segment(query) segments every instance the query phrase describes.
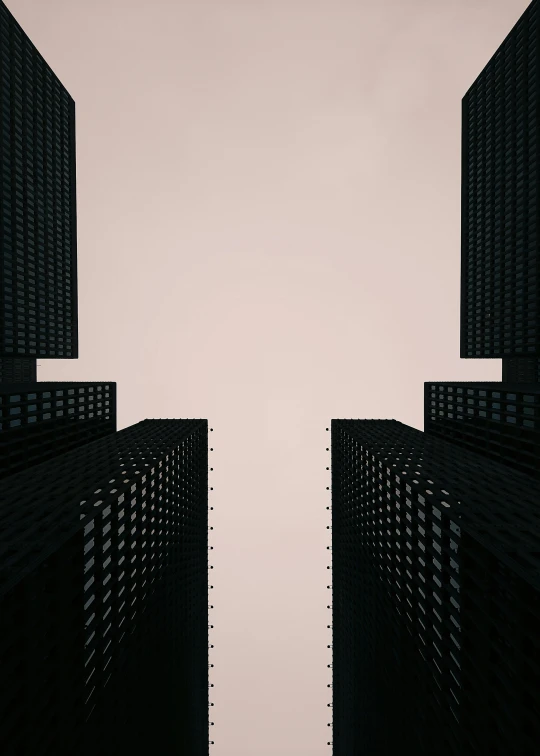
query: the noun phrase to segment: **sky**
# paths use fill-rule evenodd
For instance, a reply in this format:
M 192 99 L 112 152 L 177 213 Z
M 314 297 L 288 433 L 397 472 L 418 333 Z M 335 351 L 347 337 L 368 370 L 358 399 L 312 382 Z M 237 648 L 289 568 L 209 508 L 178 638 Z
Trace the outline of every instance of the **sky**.
M 210 484 L 212 565 L 210 644 L 213 756 L 327 756 L 331 730 L 330 648 L 330 511 L 329 432 L 331 418 L 393 418 L 423 431 L 423 381 L 501 380 L 501 360 L 459 360 L 461 98 L 529 3 L 524 0 L 89 0 L 4 0 L 13 14 L 76 101 L 80 359 L 73 361 L 39 360 L 38 380 L 117 381 L 119 430 L 146 418 L 208 418 L 211 427 Z

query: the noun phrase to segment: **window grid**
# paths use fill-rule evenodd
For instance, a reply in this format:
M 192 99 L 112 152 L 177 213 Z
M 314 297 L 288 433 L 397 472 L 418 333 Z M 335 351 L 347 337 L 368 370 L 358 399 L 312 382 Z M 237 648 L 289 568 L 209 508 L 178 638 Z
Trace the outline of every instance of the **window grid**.
M 208 755 L 208 423 L 204 420 L 147 420 L 4 480 L 0 495 L 0 664 L 13 684 L 0 690 L 0 714 L 5 752 L 54 754 L 67 743 L 72 753 L 175 752 L 184 748 L 195 756 Z
M 540 484 L 501 465 L 392 420 L 332 420 L 332 472 L 333 748 L 336 755 L 365 751 L 391 753 L 401 747 L 418 754 L 511 753 L 534 756 L 540 731 L 536 715 L 540 677 L 540 560 L 540 511 Z
M 534 0 L 463 98 L 462 157 L 462 252 L 461 307 L 461 357 L 478 358 L 540 356 L 538 228 L 539 224 L 538 167 L 538 96 L 540 81 L 539 61 L 538 2 Z
M 540 479 L 540 383 L 512 384 L 497 382 L 469 383 L 465 382 L 442 383 L 426 382 L 424 386 L 424 430 L 431 435 L 436 436 L 483 455 L 536 479 Z
M 3 257 L 0 273 L 2 304 L 0 311 L 0 355 L 16 357 L 73 358 L 78 357 L 76 283 L 75 135 L 74 126 L 74 102 L 4 5 L 0 1 L 0 114 L 0 163 L 2 167 L 0 198 L 0 235 Z
M 116 383 L 34 382 L 35 383 L 0 384 L 0 479 L 39 464 L 77 447 L 116 431 Z

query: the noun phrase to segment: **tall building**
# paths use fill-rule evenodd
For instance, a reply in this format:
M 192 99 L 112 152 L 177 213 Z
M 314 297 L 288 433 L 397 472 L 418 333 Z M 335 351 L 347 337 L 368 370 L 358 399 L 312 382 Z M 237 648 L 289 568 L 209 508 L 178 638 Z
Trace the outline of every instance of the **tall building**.
M 208 755 L 208 425 L 206 420 L 146 420 L 5 479 L 0 487 L 0 669 L 0 752 L 6 756 L 37 754 L 49 756 L 65 753 L 112 756 L 134 753 Z
M 5 6 L 0 0 L 0 108 L 2 115 L 0 126 L 1 199 L 0 204 L 0 243 L 2 251 L 0 266 L 0 381 L 36 380 L 36 358 L 65 359 L 78 357 L 75 149 L 75 104 L 67 91 Z
M 0 384 L 0 480 L 14 473 L 24 470 L 116 431 L 116 383 L 46 382 L 24 383 L 16 384 Z
M 0 619 L 0 753 L 4 756 L 75 754 L 113 756 L 144 753 L 208 756 L 208 425 L 206 420 L 148 420 L 116 433 L 116 383 L 56 383 L 36 381 L 37 358 L 78 358 L 75 174 L 75 117 L 73 100 L 0 0 L 0 159 L 2 175 L 0 210 Z
M 540 352 L 540 314 L 539 223 L 540 203 L 538 173 L 539 168 L 540 90 L 538 12 L 538 0 L 534 0 L 522 16 L 465 95 L 462 102 L 462 255 L 461 282 L 461 358 L 502 358 L 508 379 L 516 380 L 521 361 L 528 372 L 525 380 L 537 381 Z
M 410 753 L 420 756 L 496 755 L 534 756 L 540 737 L 540 509 L 540 260 L 538 231 L 540 211 L 540 45 L 538 0 L 533 1 L 463 98 L 461 312 L 461 358 L 498 358 L 503 360 L 503 382 L 426 382 L 424 386 L 425 433 L 390 420 L 332 420 L 333 755 Z
M 481 456 L 392 420 L 332 420 L 333 683 L 333 755 L 414 753 L 418 756 L 480 754 L 535 756 L 540 736 L 540 574 L 538 558 L 540 551 L 540 482 Z

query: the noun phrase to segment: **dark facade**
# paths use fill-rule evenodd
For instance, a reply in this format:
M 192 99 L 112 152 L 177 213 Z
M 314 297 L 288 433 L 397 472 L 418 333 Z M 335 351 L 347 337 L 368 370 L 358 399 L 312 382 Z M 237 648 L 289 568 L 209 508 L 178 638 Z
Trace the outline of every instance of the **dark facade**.
M 502 362 L 502 381 L 510 383 L 540 383 L 540 358 L 533 357 L 531 358 L 504 358 Z
M 5 383 L 35 382 L 37 378 L 37 368 L 36 359 L 24 358 L 0 358 L 0 384 Z
M 462 232 L 461 287 L 461 358 L 540 358 L 540 295 L 539 216 L 540 208 L 539 185 L 540 78 L 539 63 L 538 0 L 533 1 L 465 95 L 462 105 Z
M 0 265 L 0 359 L 78 358 L 76 222 L 75 161 L 75 104 L 69 94 L 0 0 L 0 157 L 1 172 L 0 235 L 2 258 Z M 6 380 L 18 380 L 15 374 Z
M 540 738 L 540 562 L 540 483 L 486 458 L 392 420 L 332 420 L 333 677 L 333 755 L 414 753 L 418 756 L 478 754 L 535 756 Z
M 0 752 L 6 755 L 75 753 L 114 755 L 148 753 L 208 756 L 208 425 L 206 420 L 146 420 L 5 479 L 0 488 L 0 658 L 3 684 L 0 688 Z
M 540 480 L 540 383 L 502 383 L 498 382 L 468 383 L 461 382 L 445 383 L 426 382 L 424 386 L 424 432 L 457 444 L 463 448 L 487 457 Z
M 116 431 L 116 383 L 50 382 L 23 383 L 16 384 L 0 384 L 0 479 L 46 461 Z

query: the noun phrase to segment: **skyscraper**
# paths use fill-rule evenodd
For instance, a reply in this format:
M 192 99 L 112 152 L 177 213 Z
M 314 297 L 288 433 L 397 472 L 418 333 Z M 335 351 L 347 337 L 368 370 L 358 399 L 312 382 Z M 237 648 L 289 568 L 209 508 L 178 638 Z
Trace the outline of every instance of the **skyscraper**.
M 540 122 L 540 49 L 538 0 L 534 0 L 463 98 L 461 324 L 461 358 L 503 358 L 503 382 L 426 382 L 424 386 L 425 434 L 391 420 L 332 420 L 333 754 L 411 752 L 418 756 L 478 754 L 533 756 L 540 741 L 540 571 L 538 561 L 540 550 L 540 316 L 539 192 L 538 149 Z
M 461 318 L 461 358 L 502 358 L 505 369 L 505 380 L 539 381 L 540 335 L 540 291 L 539 244 L 540 198 L 539 194 L 540 66 L 538 0 L 534 0 L 527 9 L 464 96 L 462 103 L 462 217 Z
M 332 420 L 333 685 L 333 755 L 413 753 L 417 756 L 479 754 L 535 756 L 540 738 L 540 575 L 537 556 L 540 551 L 540 482 L 486 458 L 392 420 Z
M 0 154 L 1 171 L 0 240 L 2 255 L 0 270 L 0 379 L 6 381 L 35 380 L 36 358 L 69 359 L 78 357 L 75 150 L 75 104 L 67 91 L 5 6 L 0 0 Z
M 207 420 L 147 420 L 6 478 L 0 487 L 0 724 L 0 753 L 10 756 L 17 754 L 50 756 L 65 753 L 112 756 L 135 753 L 207 755 L 208 751 L 208 430 Z
M 78 357 L 75 188 L 75 129 L 73 100 L 0 0 L 0 75 L 2 195 L 0 205 L 0 593 L 0 753 L 4 756 L 79 754 L 86 756 L 146 753 L 208 756 L 208 429 L 206 420 L 148 420 L 116 433 L 116 384 L 36 382 L 36 358 L 74 358 Z

